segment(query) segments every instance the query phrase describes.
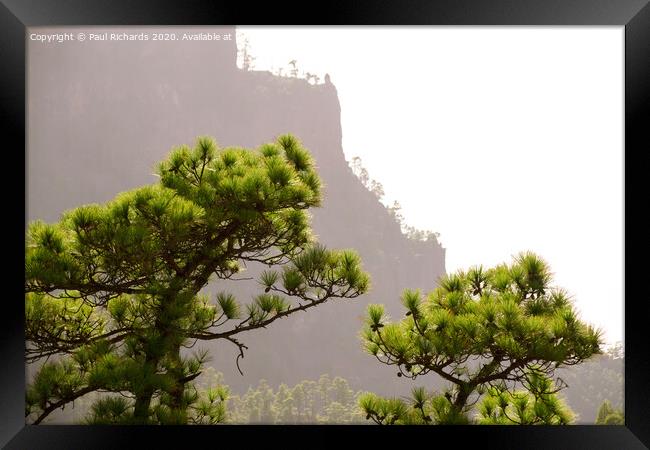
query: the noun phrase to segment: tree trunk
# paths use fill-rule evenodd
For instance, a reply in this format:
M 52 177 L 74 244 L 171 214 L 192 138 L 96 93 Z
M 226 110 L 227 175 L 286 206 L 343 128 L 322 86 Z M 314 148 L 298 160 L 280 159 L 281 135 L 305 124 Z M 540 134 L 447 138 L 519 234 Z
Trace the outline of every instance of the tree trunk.
M 149 390 L 142 394 L 136 396 L 136 399 L 134 413 L 134 422 L 137 424 L 144 424 L 148 423 L 149 419 L 150 405 L 153 393 L 153 390 Z
M 470 395 L 473 391 L 475 386 L 469 383 L 458 384 L 458 393 L 454 401 L 453 405 L 459 414 L 462 414 L 464 408 Z
M 171 350 L 170 355 L 177 366 L 174 370 L 170 370 L 169 372 L 174 378 L 174 386 L 170 394 L 171 398 L 170 407 L 175 423 L 180 424 L 187 424 L 187 418 L 186 407 L 183 403 L 183 397 L 185 385 L 185 382 L 179 381 L 183 378 L 182 363 L 180 356 L 180 346 L 175 346 L 174 350 Z
M 136 398 L 134 410 L 134 422 L 137 424 L 145 424 L 149 422 L 151 400 L 154 392 L 153 386 L 145 388 L 141 393 L 136 394 Z M 158 363 L 158 359 L 154 357 L 147 355 L 144 366 L 145 371 L 151 370 L 156 373 Z

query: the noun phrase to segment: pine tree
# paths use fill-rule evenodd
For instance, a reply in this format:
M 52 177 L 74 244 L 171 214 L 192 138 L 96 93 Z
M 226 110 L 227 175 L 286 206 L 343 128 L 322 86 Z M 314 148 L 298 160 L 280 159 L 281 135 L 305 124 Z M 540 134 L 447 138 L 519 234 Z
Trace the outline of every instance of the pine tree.
M 287 385 L 283 383 L 279 386 L 277 394 L 275 396 L 274 403 L 274 407 L 277 412 L 276 419 L 276 423 L 283 424 L 290 424 L 295 422 L 294 415 L 293 400 L 289 389 Z
M 601 405 L 598 412 L 595 424 L 600 425 L 625 425 L 624 415 L 623 411 L 619 409 L 614 409 L 609 401 L 605 400 Z
M 533 374 L 551 378 L 558 367 L 576 365 L 601 352 L 601 333 L 578 319 L 570 299 L 565 291 L 551 287 L 552 276 L 548 264 L 534 253 L 521 253 L 511 265 L 502 264 L 488 270 L 478 266 L 449 275 L 440 279 L 439 286 L 424 299 L 419 291 L 405 290 L 401 300 L 406 309 L 406 317 L 398 322 L 388 322 L 381 305 L 370 305 L 363 334 L 366 349 L 382 363 L 399 368 L 396 376 L 414 379 L 433 372 L 451 384 L 450 388 L 442 394 L 427 393 L 423 388 L 415 388 L 410 405 L 399 399 L 384 399 L 372 394 L 363 395 L 359 402 L 367 417 L 378 423 L 470 423 L 469 409 L 489 387 L 504 388 L 521 383 L 531 393 L 531 386 L 545 385 L 545 378 L 535 380 L 536 384 L 530 384 Z
M 57 224 L 31 223 L 28 231 L 25 268 L 27 359 L 31 362 L 52 356 L 56 358 L 43 364 L 28 389 L 26 415 L 37 424 L 53 411 L 90 392 L 122 394 L 102 400 L 93 410 L 94 421 L 102 423 L 170 423 L 213 422 L 221 420 L 225 392 L 199 393 L 192 383 L 200 374 L 209 354 L 200 350 L 187 357 L 180 350 L 193 347 L 197 341 L 222 339 L 238 346 L 237 368 L 246 348 L 239 338 L 243 333 L 267 326 L 283 317 L 318 306 L 332 298 L 356 298 L 368 289 L 368 276 L 361 269 L 359 257 L 352 251 L 331 251 L 312 241 L 306 209 L 321 204 L 321 184 L 310 155 L 292 135 L 285 135 L 255 151 L 239 148 L 218 149 L 212 138 L 200 137 L 193 149 L 185 146 L 174 149 L 158 168 L 159 183 L 123 193 L 107 204 L 82 206 L 65 213 Z M 264 291 L 244 307 L 229 292 L 221 292 L 213 299 L 201 292 L 209 281 L 233 279 L 242 265 L 252 261 L 269 265 L 259 281 Z

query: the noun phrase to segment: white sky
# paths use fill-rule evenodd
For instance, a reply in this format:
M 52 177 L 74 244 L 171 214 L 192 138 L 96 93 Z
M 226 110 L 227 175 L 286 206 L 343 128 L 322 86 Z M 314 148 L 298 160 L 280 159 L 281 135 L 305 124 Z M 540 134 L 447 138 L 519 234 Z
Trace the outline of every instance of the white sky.
M 347 160 L 360 156 L 371 177 L 384 185 L 386 204 L 398 199 L 407 223 L 417 227 L 437 231 L 447 252 L 447 271 L 479 264 L 488 266 L 511 260 L 511 256 L 523 250 L 533 250 L 550 262 L 557 283 L 574 295 L 582 318 L 604 329 L 606 342 L 623 341 L 623 27 L 238 27 L 238 33 L 248 38 L 257 71 L 283 67 L 286 74 L 289 60 L 296 59 L 299 71 L 330 75 L 338 90 L 342 113 L 343 149 Z

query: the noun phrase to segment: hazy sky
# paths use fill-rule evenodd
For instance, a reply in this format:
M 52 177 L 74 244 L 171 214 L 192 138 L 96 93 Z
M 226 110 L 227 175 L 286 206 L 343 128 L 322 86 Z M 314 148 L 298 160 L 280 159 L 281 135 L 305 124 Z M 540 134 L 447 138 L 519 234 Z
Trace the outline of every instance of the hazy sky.
M 623 340 L 623 27 L 293 27 L 238 27 L 238 34 L 247 37 L 257 70 L 288 68 L 288 61 L 296 59 L 299 70 L 323 75 L 329 73 L 338 90 L 342 113 L 343 147 L 347 160 L 359 155 L 372 178 L 384 184 L 385 203 L 400 202 L 407 224 L 438 232 L 447 253 L 447 271 L 476 264 L 491 265 L 509 260 L 521 250 L 534 250 L 551 264 L 558 284 L 574 295 L 582 318 L 604 329 L 607 342 Z

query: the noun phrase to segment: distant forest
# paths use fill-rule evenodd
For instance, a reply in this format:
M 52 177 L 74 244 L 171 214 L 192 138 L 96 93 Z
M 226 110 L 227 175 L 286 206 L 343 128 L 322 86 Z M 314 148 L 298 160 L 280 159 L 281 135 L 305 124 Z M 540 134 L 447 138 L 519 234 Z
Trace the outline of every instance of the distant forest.
M 323 374 L 319 379 L 305 380 L 294 385 L 281 384 L 273 387 L 264 380 L 242 392 L 230 392 L 226 405 L 226 423 L 299 424 L 369 424 L 357 403 L 363 391 L 362 387 L 350 385 L 346 379 Z M 624 356 L 620 347 L 616 347 L 584 364 L 560 371 L 560 375 L 569 387 L 562 392 L 570 408 L 577 414 L 576 423 L 585 424 L 595 424 L 599 407 L 608 400 L 615 409 L 623 409 L 623 378 Z M 100 395 L 96 394 L 84 397 L 67 407 L 52 414 L 50 421 L 56 423 L 84 423 L 93 403 Z M 202 389 L 229 386 L 222 374 L 209 366 L 197 380 L 197 385 Z

